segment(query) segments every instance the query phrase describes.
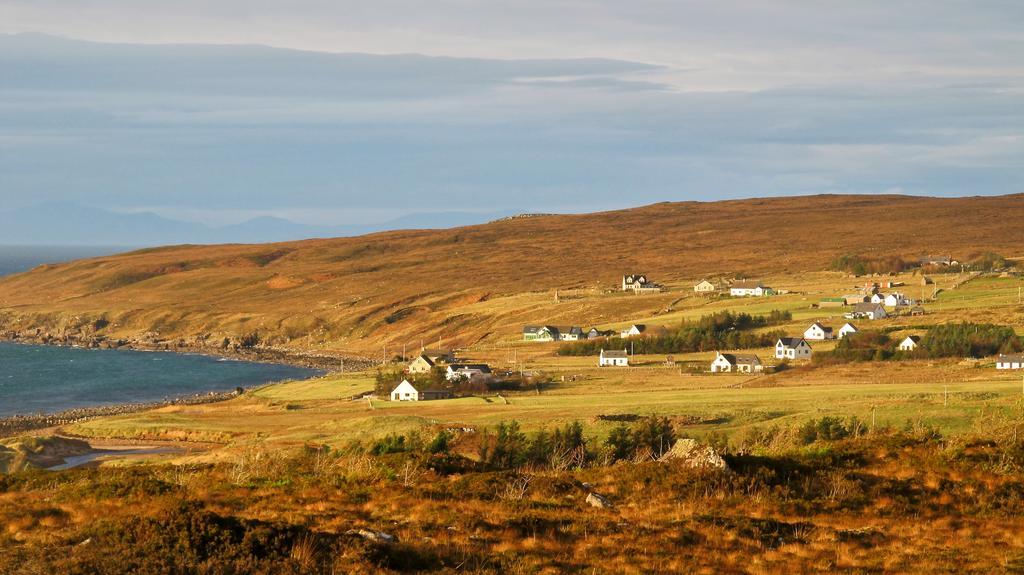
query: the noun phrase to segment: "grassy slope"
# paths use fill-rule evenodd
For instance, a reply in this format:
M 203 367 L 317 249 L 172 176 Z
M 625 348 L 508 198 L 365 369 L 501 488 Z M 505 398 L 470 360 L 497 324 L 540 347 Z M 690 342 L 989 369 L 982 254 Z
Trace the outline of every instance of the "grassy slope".
M 101 333 L 126 336 L 155 331 L 168 338 L 206 333 L 236 336 L 257 330 L 277 344 L 295 348 L 376 352 L 385 339 L 398 346 L 443 338 L 456 345 L 512 338 L 524 322 L 616 323 L 649 316 L 672 306 L 685 291 L 640 298 L 605 293 L 625 271 L 642 271 L 685 290 L 688 283 L 703 276 L 744 274 L 800 283 L 800 272 L 822 269 L 838 253 L 915 256 L 927 252 L 952 253 L 960 257 L 990 249 L 1013 257 L 1024 241 L 1024 228 L 1018 225 L 1024 206 L 1018 197 L 942 199 L 893 196 L 822 196 L 704 203 L 665 203 L 629 210 L 586 215 L 540 217 L 448 230 L 387 232 L 370 236 L 268 245 L 191 246 L 169 247 L 42 268 L 0 281 L 0 325 L 12 327 L 40 326 L 52 332 L 77 331 L 100 316 L 111 322 Z M 552 293 L 557 287 L 564 298 L 556 305 Z

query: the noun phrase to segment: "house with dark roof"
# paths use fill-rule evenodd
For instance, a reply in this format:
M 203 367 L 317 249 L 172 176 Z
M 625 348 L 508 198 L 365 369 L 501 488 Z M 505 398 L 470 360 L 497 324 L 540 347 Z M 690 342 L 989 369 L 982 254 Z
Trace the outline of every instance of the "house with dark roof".
M 410 362 L 405 371 L 410 374 L 420 374 L 429 373 L 436 364 L 430 358 L 425 355 L 419 355 L 418 357 Z
M 753 373 L 762 371 L 763 367 L 758 357 L 752 354 L 724 354 L 719 352 L 711 364 L 711 372 L 715 373 L 724 372 Z
M 861 318 L 873 320 L 882 319 L 888 316 L 882 304 L 865 302 L 856 305 L 852 313 L 847 315 L 852 319 Z
M 492 372 L 490 368 L 487 364 L 463 364 L 459 363 L 449 365 L 446 371 L 445 376 L 448 381 L 453 381 L 461 379 L 472 380 L 483 378 L 487 378 L 491 376 Z
M 420 401 L 442 399 L 452 398 L 452 391 L 439 387 L 427 386 L 423 384 L 416 384 L 412 383 L 407 380 L 403 380 L 399 385 L 394 388 L 390 395 L 391 401 Z
M 745 280 L 734 283 L 730 287 L 730 295 L 734 297 L 760 297 L 768 295 L 772 295 L 776 292 L 769 287 L 763 285 L 760 281 Z
M 803 334 L 804 339 L 822 341 L 832 339 L 834 338 L 833 329 L 832 327 L 826 327 L 818 322 L 814 322 Z
M 621 350 L 607 350 L 601 349 L 599 357 L 599 366 L 602 367 L 612 366 L 617 367 L 626 367 L 629 363 L 629 357 L 625 349 Z
M 912 351 L 918 348 L 921 337 L 916 335 L 907 336 L 898 346 L 899 351 Z
M 1024 369 L 1024 354 L 1000 354 L 997 359 L 996 364 L 996 369 L 1010 369 L 1015 370 L 1020 369 Z
M 653 282 L 644 274 L 630 274 L 622 276 L 622 291 L 632 291 L 636 293 L 661 292 L 662 286 Z
M 778 359 L 791 359 L 795 360 L 806 359 L 811 359 L 812 353 L 812 349 L 805 339 L 801 337 L 783 337 L 778 340 L 775 349 L 775 357 Z

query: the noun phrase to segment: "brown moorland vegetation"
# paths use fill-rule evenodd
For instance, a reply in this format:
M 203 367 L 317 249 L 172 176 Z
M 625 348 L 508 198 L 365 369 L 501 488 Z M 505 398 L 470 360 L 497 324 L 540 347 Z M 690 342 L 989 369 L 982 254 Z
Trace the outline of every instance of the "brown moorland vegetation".
M 813 428 L 769 429 L 739 445 L 723 446 L 731 472 L 691 468 L 682 461 L 656 461 L 642 455 L 615 463 L 599 460 L 580 466 L 549 464 L 488 465 L 462 454 L 460 441 L 439 446 L 436 440 L 406 449 L 354 448 L 336 451 L 312 446 L 290 451 L 255 449 L 229 463 L 22 472 L 0 477 L 0 572 L 9 573 L 512 573 L 811 573 L 815 572 L 896 573 L 945 572 L 970 573 L 1019 572 L 1024 566 L 1022 448 L 1015 419 L 988 419 L 964 437 L 944 439 L 927 427 L 868 431 L 856 424 L 822 420 Z M 586 503 L 587 486 L 610 500 L 612 508 L 595 508 Z M 358 535 L 360 529 L 392 534 L 397 541 L 377 544 Z
M 713 202 L 664 203 L 633 209 L 592 214 L 533 217 L 454 229 L 397 231 L 352 238 L 324 239 L 268 245 L 176 246 L 49 266 L 0 280 L 0 329 L 40 328 L 47 333 L 100 334 L 111 337 L 189 338 L 210 346 L 259 334 L 261 343 L 301 349 L 376 351 L 383 339 L 429 340 L 457 335 L 460 346 L 516 331 L 524 323 L 567 319 L 545 304 L 557 288 L 567 295 L 600 294 L 616 285 L 622 272 L 642 271 L 663 282 L 689 282 L 704 276 L 752 277 L 827 269 L 837 255 L 854 253 L 869 257 L 900 256 L 912 259 L 924 253 L 950 253 L 964 259 L 990 251 L 1012 257 L 1024 242 L 1024 196 L 944 199 L 900 196 L 822 196 Z M 672 304 L 672 293 L 646 298 L 616 298 L 607 319 L 621 321 Z M 587 301 L 581 321 L 608 311 L 609 305 Z

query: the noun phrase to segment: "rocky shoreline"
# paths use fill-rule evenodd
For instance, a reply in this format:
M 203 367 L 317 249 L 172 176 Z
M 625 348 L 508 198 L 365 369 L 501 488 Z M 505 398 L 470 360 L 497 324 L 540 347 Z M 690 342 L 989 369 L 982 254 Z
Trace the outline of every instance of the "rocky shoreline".
M 249 362 L 282 364 L 331 372 L 359 371 L 371 367 L 375 363 L 364 358 L 305 353 L 253 345 L 248 347 L 244 342 L 232 341 L 226 338 L 214 346 L 208 337 L 198 337 L 190 339 L 164 340 L 153 334 L 128 339 L 124 338 L 115 339 L 99 335 L 88 336 L 71 333 L 54 334 L 37 328 L 26 331 L 0 330 L 0 341 L 26 345 L 47 345 L 93 349 L 125 350 L 153 352 L 190 353 Z M 243 387 L 229 392 L 213 392 L 177 397 L 159 401 L 76 408 L 50 414 L 21 414 L 0 418 L 0 437 L 8 437 L 36 430 L 76 423 L 94 418 L 132 413 L 174 405 L 194 405 L 219 402 L 244 394 Z
M 153 402 L 130 403 L 68 409 L 60 412 L 45 414 L 16 415 L 0 418 L 0 438 L 14 436 L 36 430 L 72 424 L 100 417 L 128 414 L 175 405 L 197 405 L 223 401 L 237 397 L 244 393 L 244 388 L 238 388 L 233 391 L 225 392 L 211 392 L 184 396 Z
M 130 338 L 115 338 L 102 335 L 89 335 L 74 333 L 53 333 L 36 328 L 22 331 L 14 330 L 0 331 L 0 341 L 31 345 L 50 345 L 80 348 L 158 352 L 191 353 L 229 359 L 263 363 L 274 363 L 321 370 L 329 372 L 360 371 L 375 365 L 373 361 L 361 357 L 311 353 L 263 346 L 242 340 L 227 338 L 216 340 L 208 335 L 189 338 L 166 339 L 152 333 Z

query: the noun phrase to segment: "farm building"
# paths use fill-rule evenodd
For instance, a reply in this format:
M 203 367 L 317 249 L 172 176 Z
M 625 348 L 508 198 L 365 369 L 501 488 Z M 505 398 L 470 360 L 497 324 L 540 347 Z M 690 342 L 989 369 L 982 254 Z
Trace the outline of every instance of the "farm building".
M 438 348 L 423 348 L 419 354 L 429 359 L 429 360 L 435 364 L 440 363 L 449 363 L 454 361 L 454 355 L 452 351 Z
M 629 362 L 628 354 L 625 349 L 621 350 L 607 350 L 602 349 L 599 358 L 599 367 L 613 366 L 620 367 L 628 366 Z
M 869 303 L 865 302 L 856 305 L 851 315 L 858 318 L 863 318 L 873 320 L 883 319 L 883 318 L 887 317 L 887 313 L 881 305 L 877 303 Z
M 902 340 L 898 347 L 899 351 L 912 351 L 917 349 L 919 343 L 921 338 L 915 335 L 911 335 Z
M 1024 354 L 1000 354 L 996 362 L 996 369 L 1024 369 Z
M 815 322 L 805 331 L 803 337 L 807 340 L 813 340 L 820 341 L 832 339 L 834 338 L 833 328 L 824 326 L 818 322 Z
M 778 359 L 810 359 L 812 355 L 812 349 L 805 339 L 801 337 L 782 337 L 777 342 L 774 356 Z
M 711 372 L 717 373 L 722 372 L 754 373 L 762 371 L 763 367 L 759 359 L 756 355 L 748 354 L 729 354 L 717 353 L 715 360 L 711 364 Z
M 861 303 L 867 302 L 870 298 L 868 296 L 861 294 L 852 294 L 846 295 L 843 298 L 846 305 L 855 305 Z
M 820 300 L 818 305 L 823 308 L 830 307 L 842 307 L 846 305 L 846 300 L 842 297 L 827 297 Z
M 390 397 L 392 401 L 421 401 L 439 399 L 446 399 L 452 397 L 452 393 L 449 390 L 441 388 L 427 388 L 423 386 L 417 387 L 419 384 L 412 384 L 407 380 L 403 380 L 391 393 Z
M 737 297 L 760 297 L 768 295 L 773 295 L 774 291 L 770 288 L 765 286 L 759 281 L 741 281 L 734 284 L 730 287 L 730 295 Z

